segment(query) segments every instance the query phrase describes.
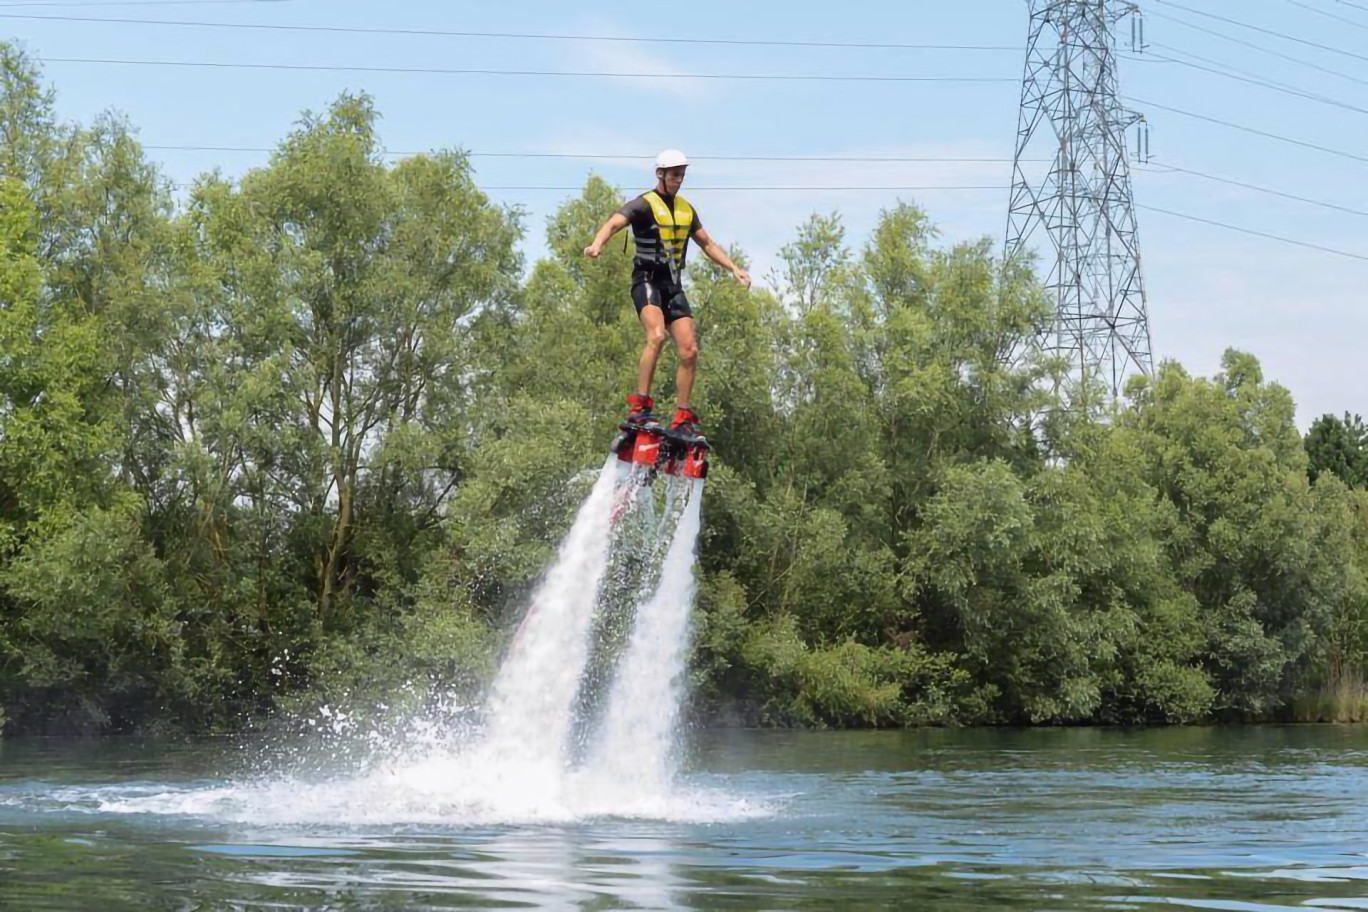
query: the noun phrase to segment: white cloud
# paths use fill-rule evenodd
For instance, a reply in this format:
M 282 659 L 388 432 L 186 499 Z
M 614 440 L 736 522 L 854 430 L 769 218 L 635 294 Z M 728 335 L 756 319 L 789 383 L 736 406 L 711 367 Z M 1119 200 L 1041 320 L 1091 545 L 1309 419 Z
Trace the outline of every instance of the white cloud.
M 637 44 L 624 40 L 574 42 L 573 62 L 575 67 L 594 72 L 650 75 L 626 76 L 610 80 L 616 85 L 629 87 L 644 94 L 663 96 L 674 99 L 701 99 L 711 95 L 710 81 L 684 77 L 690 71 L 671 62 L 668 46 L 661 44 Z M 627 38 L 636 37 L 620 27 L 604 23 L 584 27 L 585 33 Z

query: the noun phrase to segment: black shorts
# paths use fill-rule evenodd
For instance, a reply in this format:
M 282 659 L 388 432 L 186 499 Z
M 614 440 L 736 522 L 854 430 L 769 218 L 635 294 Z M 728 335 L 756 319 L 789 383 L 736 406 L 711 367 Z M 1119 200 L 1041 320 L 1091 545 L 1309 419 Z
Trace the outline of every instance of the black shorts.
M 663 311 L 666 326 L 681 318 L 693 316 L 686 296 L 682 288 L 665 278 L 639 272 L 634 274 L 631 292 L 634 305 L 638 314 L 648 305 L 655 306 Z

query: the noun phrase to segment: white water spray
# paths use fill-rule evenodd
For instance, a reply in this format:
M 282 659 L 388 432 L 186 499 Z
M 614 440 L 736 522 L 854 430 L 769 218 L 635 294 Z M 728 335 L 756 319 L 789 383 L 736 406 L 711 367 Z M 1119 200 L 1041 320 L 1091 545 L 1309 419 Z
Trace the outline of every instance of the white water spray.
M 616 675 L 602 729 L 591 763 L 591 770 L 637 797 L 667 794 L 675 774 L 676 729 L 682 701 L 689 619 L 696 587 L 693 570 L 696 544 L 701 523 L 702 480 L 693 480 L 687 492 L 688 502 L 676 526 L 654 595 L 638 609 L 633 633 Z
M 183 815 L 258 824 L 424 824 L 562 823 L 607 816 L 682 821 L 719 821 L 770 813 L 763 805 L 676 780 L 675 753 L 688 641 L 688 623 L 695 591 L 692 563 L 701 521 L 702 480 L 666 479 L 664 515 L 657 517 L 650 490 L 612 459 L 604 467 L 528 607 L 527 614 L 492 687 L 482 732 L 423 731 L 417 741 L 376 745 L 377 760 L 366 773 L 317 779 L 294 772 L 253 781 L 181 788 L 98 788 L 62 799 L 68 806 L 107 813 Z M 669 544 L 653 593 L 636 605 L 629 639 L 604 669 L 613 671 L 606 701 L 589 700 L 577 719 L 576 699 L 591 668 L 591 635 L 601 613 L 626 594 L 605 580 L 614 548 L 641 544 L 647 564 L 653 564 L 667 540 Z M 592 725 L 598 716 L 582 765 L 574 766 L 570 741 L 576 725 Z
M 533 596 L 525 618 L 491 689 L 483 751 L 492 765 L 509 766 L 508 773 L 542 778 L 543 783 L 558 780 L 573 719 L 573 698 L 587 658 L 589 632 L 599 588 L 608 564 L 611 514 L 617 473 L 615 457 L 606 462 L 589 497 L 583 504 L 546 577 Z

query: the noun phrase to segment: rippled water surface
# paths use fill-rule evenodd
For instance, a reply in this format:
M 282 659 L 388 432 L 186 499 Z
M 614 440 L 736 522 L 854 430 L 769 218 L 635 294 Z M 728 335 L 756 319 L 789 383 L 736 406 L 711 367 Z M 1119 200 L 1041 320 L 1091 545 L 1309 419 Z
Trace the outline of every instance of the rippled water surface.
M 684 777 L 667 795 L 623 797 L 611 781 L 567 779 L 552 793 L 534 784 L 482 778 L 440 758 L 372 766 L 365 771 L 249 773 L 240 747 L 129 742 L 0 741 L 0 909 L 272 909 L 386 910 L 479 908 L 818 909 L 895 907 L 937 909 L 1147 909 L 1159 904 L 1202 909 L 1368 909 L 1368 731 L 1355 728 L 1264 727 L 1138 731 L 1077 730 L 892 733 L 718 733 L 694 736 Z

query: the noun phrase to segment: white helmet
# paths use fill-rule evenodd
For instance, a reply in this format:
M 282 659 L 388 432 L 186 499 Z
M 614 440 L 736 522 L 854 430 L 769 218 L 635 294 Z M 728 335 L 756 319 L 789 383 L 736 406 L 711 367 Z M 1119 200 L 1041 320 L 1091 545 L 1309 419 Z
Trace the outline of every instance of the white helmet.
M 683 152 L 676 149 L 667 149 L 659 154 L 656 159 L 655 166 L 658 169 L 666 169 L 687 166 L 689 163 L 687 158 Z

